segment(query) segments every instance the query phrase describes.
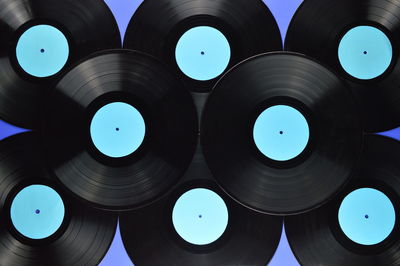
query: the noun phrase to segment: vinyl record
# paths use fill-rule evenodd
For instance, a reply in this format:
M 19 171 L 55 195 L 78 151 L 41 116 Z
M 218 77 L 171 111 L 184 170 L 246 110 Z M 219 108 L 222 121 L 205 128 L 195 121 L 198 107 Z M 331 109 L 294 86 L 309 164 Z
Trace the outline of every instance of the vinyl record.
M 286 218 L 285 225 L 290 244 L 299 261 L 303 265 L 322 265 L 387 266 L 400 264 L 400 225 L 399 221 L 400 191 L 400 177 L 399 160 L 400 142 L 381 136 L 371 135 L 366 137 L 366 142 L 359 174 L 346 188 L 343 192 L 330 203 L 309 213 Z
M 319 205 L 331 198 L 350 178 L 361 151 L 362 141 L 362 131 L 354 102 L 350 92 L 343 82 L 329 70 L 316 62 L 297 54 L 283 53 L 271 53 L 254 57 L 238 65 L 227 73 L 216 85 L 207 102 L 202 119 L 202 144 L 206 159 L 211 170 L 222 187 L 238 201 L 249 207 L 263 212 L 275 214 L 292 214 L 306 211 Z
M 146 52 L 153 55 L 167 63 L 170 67 L 176 71 L 189 90 L 195 92 L 209 92 L 219 77 L 234 65 L 247 58 L 261 53 L 282 50 L 282 42 L 280 32 L 274 17 L 266 5 L 260 0 L 173 0 L 146 0 L 140 6 L 129 23 L 124 40 L 124 47 Z
M 203 156 L 199 150 L 181 183 L 172 191 L 162 199 L 144 208 L 130 212 L 123 212 L 120 218 L 121 234 L 126 249 L 134 264 L 143 266 L 180 265 L 212 266 L 229 265 L 267 265 L 274 254 L 280 239 L 282 228 L 282 218 L 275 217 L 254 212 L 235 202 L 220 189 L 213 179 L 208 169 Z
M 111 12 L 103 1 L 97 0 L 76 1 L 72 0 L 0 0 L 0 34 L 1 38 L 0 47 L 0 118 L 10 123 L 26 128 L 38 128 L 40 108 L 42 106 L 44 93 L 61 73 L 72 63 L 96 51 L 121 47 L 121 40 L 117 24 Z
M 105 255 L 113 239 L 117 223 L 116 214 L 100 211 L 85 205 L 70 196 L 65 192 L 57 181 L 49 173 L 44 165 L 45 161 L 41 152 L 38 137 L 33 133 L 24 133 L 6 139 L 0 142 L 0 244 L 0 265 L 97 265 Z
M 65 75 L 48 95 L 44 129 L 47 149 L 51 168 L 62 183 L 75 194 L 101 208 L 122 210 L 138 207 L 155 199 L 176 184 L 188 166 L 194 153 L 198 132 L 198 123 L 195 108 L 190 94 L 173 74 L 167 70 L 165 66 L 155 59 L 142 53 L 122 50 L 115 50 L 97 54 L 78 65 Z
M 290 25 L 285 42 L 285 50 L 303 53 L 313 57 L 329 65 L 342 75 L 350 86 L 360 107 L 366 128 L 368 132 L 380 132 L 400 126 L 400 94 L 399 90 L 400 78 L 399 50 L 400 22 L 400 2 L 396 0 L 374 0 L 370 1 L 358 0 L 349 1 L 345 0 L 332 1 L 324 0 L 305 0 L 297 12 Z

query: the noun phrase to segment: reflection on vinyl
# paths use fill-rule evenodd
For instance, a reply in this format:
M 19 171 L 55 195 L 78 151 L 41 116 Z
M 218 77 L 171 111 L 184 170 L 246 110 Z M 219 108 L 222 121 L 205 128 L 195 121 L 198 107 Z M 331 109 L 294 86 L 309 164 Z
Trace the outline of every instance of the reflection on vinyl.
M 47 171 L 39 137 L 34 133 L 25 133 L 20 135 L 13 136 L 0 142 L 0 208 L 2 215 L 0 226 L 0 260 L 2 265 L 97 265 L 105 255 L 113 239 L 117 222 L 116 214 L 100 211 L 85 205 L 70 196 L 63 190 L 61 185 Z
M 282 50 L 282 43 L 279 29 L 275 20 L 268 8 L 261 0 L 237 0 L 233 1 L 225 0 L 220 1 L 206 0 L 146 0 L 139 7 L 128 26 L 123 47 L 146 52 L 160 58 L 179 74 L 190 91 L 199 92 L 207 92 L 211 90 L 217 79 L 232 66 L 249 57 L 265 52 Z
M 199 148 L 191 165 L 180 183 L 173 190 L 160 200 L 140 209 L 122 213 L 120 219 L 122 237 L 126 250 L 135 265 L 159 266 L 164 265 L 197 265 L 202 266 L 237 265 L 267 265 L 275 252 L 278 245 L 282 229 L 282 219 L 252 211 L 234 201 L 218 187 L 208 169 L 203 156 Z
M 62 78 L 52 91 L 48 94 L 44 129 L 49 163 L 57 178 L 70 190 L 78 196 L 100 208 L 117 210 L 139 207 L 159 197 L 177 183 L 189 164 L 194 153 L 197 140 L 198 124 L 195 107 L 190 94 L 173 74 L 167 70 L 163 64 L 151 57 L 138 52 L 118 50 L 110 50 L 93 56 L 76 66 Z
M 302 265 L 340 265 L 371 266 L 398 265 L 400 261 L 400 232 L 399 228 L 400 184 L 399 158 L 400 142 L 382 136 L 368 135 L 366 140 L 359 173 L 332 202 L 306 214 L 286 218 L 285 225 L 291 247 Z
M 99 0 L 78 1 L 40 0 L 31 1 L 19 0 L 1 0 L 0 5 L 0 33 L 1 37 L 0 48 L 1 67 L 0 80 L 0 118 L 19 126 L 27 128 L 37 128 L 39 124 L 40 108 L 43 103 L 43 97 L 54 81 L 69 65 L 96 51 L 121 47 L 121 40 L 116 21 L 105 3 Z
M 350 90 L 345 85 L 336 75 L 318 63 L 298 54 L 284 53 L 277 52 L 254 57 L 238 65 L 230 71 L 218 82 L 210 96 L 204 110 L 202 120 L 202 144 L 207 162 L 220 185 L 234 198 L 248 207 L 267 213 L 278 214 L 294 214 L 314 208 L 330 199 L 351 177 L 361 152 L 362 136 L 361 125 Z
M 342 75 L 350 86 L 362 111 L 364 122 L 368 132 L 380 132 L 400 126 L 399 87 L 400 81 L 399 74 L 400 68 L 398 59 L 399 55 L 400 13 L 400 7 L 396 1 L 371 1 L 357 0 L 353 1 L 341 0 L 333 2 L 325 0 L 309 0 L 303 2 L 294 17 L 288 31 L 285 43 L 285 49 L 290 51 L 299 52 L 313 57 L 329 65 Z

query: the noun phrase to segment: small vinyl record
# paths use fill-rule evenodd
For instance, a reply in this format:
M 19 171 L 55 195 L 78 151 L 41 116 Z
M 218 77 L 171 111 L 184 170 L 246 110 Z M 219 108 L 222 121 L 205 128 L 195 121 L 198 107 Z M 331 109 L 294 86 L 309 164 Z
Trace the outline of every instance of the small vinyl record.
M 260 0 L 163 0 L 146 0 L 141 4 L 129 23 L 124 40 L 124 47 L 146 52 L 155 56 L 165 62 L 176 72 L 191 92 L 209 92 L 219 77 L 234 65 L 247 58 L 261 53 L 282 50 L 282 40 L 278 26 L 272 14 L 266 5 Z
M 70 64 L 75 62 L 92 53 L 101 50 L 121 47 L 121 39 L 117 24 L 111 12 L 103 0 L 87 0 L 83 1 L 67 0 L 0 0 L 0 34 L 1 38 L 0 47 L 0 118 L 12 124 L 26 128 L 38 128 L 40 119 L 40 112 L 45 92 Z
M 47 265 L 51 266 L 58 265 L 97 265 L 105 255 L 113 239 L 117 223 L 117 214 L 98 210 L 83 204 L 65 192 L 60 183 L 49 174 L 41 151 L 39 139 L 35 133 L 30 132 L 10 137 L 0 142 L 0 264 L 5 265 Z
M 262 212 L 279 215 L 300 213 L 316 207 L 331 198 L 351 177 L 361 151 L 363 135 L 357 111 L 350 91 L 340 79 L 328 69 L 318 63 L 299 54 L 276 52 L 257 56 L 243 62 L 228 72 L 215 86 L 204 109 L 202 120 L 202 144 L 206 159 L 211 171 L 224 190 L 234 198 L 248 207 Z
M 335 266 L 339 265 L 370 266 L 385 266 L 400 265 L 400 161 L 399 157 L 400 149 L 400 143 L 392 139 L 375 135 L 368 135 L 366 140 L 359 173 L 333 201 L 309 213 L 285 218 L 285 226 L 290 245 L 301 265 L 318 265 Z
M 150 56 L 137 52 L 125 50 L 109 50 L 95 55 L 82 62 L 65 75 L 49 93 L 46 99 L 44 130 L 49 163 L 57 178 L 73 193 L 100 208 L 120 210 L 138 207 L 149 202 L 164 193 L 177 183 L 190 163 L 196 147 L 198 132 L 198 123 L 196 111 L 191 95 L 173 73 L 169 72 L 163 64 Z
M 135 265 L 148 266 L 169 266 L 192 265 L 200 266 L 243 265 L 267 265 L 277 248 L 281 235 L 283 223 L 281 218 L 255 212 L 237 203 L 221 190 L 214 180 L 208 169 L 203 156 L 199 148 L 191 165 L 179 185 L 163 198 L 144 208 L 129 212 L 122 213 L 120 217 L 121 233 L 125 247 L 131 259 Z
M 297 11 L 289 27 L 285 42 L 285 50 L 299 52 L 315 58 L 327 64 L 343 76 L 350 87 L 362 112 L 365 127 L 368 132 L 380 132 L 400 126 L 400 66 L 399 62 L 400 28 L 400 0 L 374 0 L 370 1 L 360 0 L 338 0 L 334 1 L 324 0 L 306 0 Z

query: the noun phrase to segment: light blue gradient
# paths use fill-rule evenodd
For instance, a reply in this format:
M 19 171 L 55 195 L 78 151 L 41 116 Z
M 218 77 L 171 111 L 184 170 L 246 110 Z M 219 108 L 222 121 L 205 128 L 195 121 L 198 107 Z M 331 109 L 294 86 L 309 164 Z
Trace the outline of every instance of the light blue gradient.
M 173 225 L 177 233 L 187 242 L 196 245 L 205 245 L 213 243 L 220 238 L 225 231 L 228 223 L 228 210 L 226 204 L 220 196 L 211 190 L 202 188 L 197 188 L 188 191 L 181 195 L 173 207 L 172 216 Z
M 286 161 L 295 158 L 304 151 L 308 143 L 310 133 L 308 123 L 304 116 L 299 111 L 292 107 L 285 105 L 277 105 L 268 108 L 261 113 L 257 119 L 254 126 L 253 133 L 254 142 L 261 153 L 272 160 L 281 161 Z
M 284 225 L 283 227 L 282 235 L 281 237 L 279 245 L 276 251 L 274 256 L 271 260 L 268 266 L 299 266 L 299 264 L 296 259 L 292 252 L 286 235 Z
M 389 236 L 393 229 L 396 221 L 396 216 L 394 207 L 390 199 L 383 193 L 378 190 L 370 188 L 361 188 L 352 192 L 345 197 L 340 206 L 338 216 L 340 226 L 345 235 L 354 242 L 363 245 L 373 245 L 381 243 L 383 241 Z
M 121 36 L 121 40 L 124 40 L 125 33 L 132 16 L 143 1 L 144 0 L 105 0 L 105 3 L 108 5 L 115 17 L 120 31 Z
M 41 185 L 32 185 L 27 187 L 26 187 L 19 192 L 12 201 L 10 213 L 12 223 L 17 230 L 19 232 L 26 237 L 32 239 L 41 239 L 46 238 L 54 234 L 60 227 L 64 219 L 65 209 L 63 201 L 58 193 L 53 189 L 47 186 Z
M 25 129 L 14 126 L 2 120 L 0 120 L 0 141 L 8 137 L 25 132 L 30 131 L 27 129 Z
M 298 8 L 302 2 L 302 0 L 287 0 L 283 1 L 273 0 L 263 0 L 263 1 L 268 7 L 274 16 L 278 24 L 281 33 L 282 39 L 284 42 L 287 31 L 288 28 L 292 18 Z M 290 266 L 286 264 L 285 266 Z
M 103 259 L 99 266 L 132 266 L 134 265 L 128 255 L 123 244 L 121 235 L 119 221 L 118 223 L 116 233 L 111 246 L 105 257 Z
M 393 54 L 393 51 L 391 43 L 388 37 L 380 30 L 371 26 L 357 26 L 348 31 L 343 37 L 339 45 L 338 52 L 339 60 L 344 70 L 350 75 L 358 79 L 367 80 L 375 78 L 383 74 L 387 70 L 391 63 Z
M 385 132 L 379 133 L 377 134 L 380 135 L 392 138 L 400 141 L 400 128 L 395 128 L 397 129 L 393 129 Z
M 101 107 L 96 113 L 91 121 L 90 130 L 90 134 L 95 147 L 102 153 L 107 156 L 115 158 L 119 158 L 130 155 L 140 147 L 145 137 L 145 123 L 143 117 L 137 109 L 126 103 L 118 102 L 114 102 Z
M 182 35 L 177 44 L 175 52 L 176 60 L 177 64 L 182 72 L 187 76 L 193 79 L 201 81 L 205 81 L 213 79 L 222 74 L 226 69 L 229 63 L 231 55 L 231 51 L 229 43 L 225 36 L 218 30 L 212 27 L 206 26 L 198 26 L 189 30 Z
M 26 30 L 20 37 L 17 43 L 16 50 L 17 61 L 23 70 L 27 73 L 35 77 L 43 78 L 44 77 L 48 77 L 58 73 L 65 65 L 69 56 L 69 45 L 67 40 L 63 33 L 55 27 L 48 25 L 36 25 Z

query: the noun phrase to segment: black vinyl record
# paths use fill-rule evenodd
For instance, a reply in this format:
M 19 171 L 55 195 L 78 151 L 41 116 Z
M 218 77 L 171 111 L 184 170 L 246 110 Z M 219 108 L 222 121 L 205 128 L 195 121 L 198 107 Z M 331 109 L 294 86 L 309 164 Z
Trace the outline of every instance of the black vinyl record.
M 35 133 L 23 133 L 23 134 L 10 137 L 0 142 L 0 220 L 0 265 L 97 265 L 105 255 L 113 239 L 117 224 L 117 214 L 101 211 L 85 205 L 65 192 L 60 184 L 51 176 L 46 168 L 39 139 Z M 46 201 L 48 199 L 43 191 L 55 191 L 62 199 L 64 208 L 63 219 L 54 233 L 49 235 L 47 231 L 57 217 L 58 205 Z M 26 198 L 22 205 L 18 205 L 22 191 L 27 191 L 35 187 L 44 187 L 38 196 L 38 190 L 35 191 L 36 195 L 30 190 L 31 195 L 24 194 Z M 45 215 L 42 219 L 31 216 L 38 216 Z M 48 235 L 39 237 L 38 235 L 43 233 Z M 32 213 L 37 206 L 36 213 Z
M 362 144 L 362 130 L 354 102 L 350 92 L 343 82 L 329 70 L 316 62 L 298 54 L 284 53 L 271 53 L 254 57 L 238 65 L 221 78 L 214 88 L 204 109 L 202 120 L 202 145 L 208 165 L 223 189 L 234 198 L 248 207 L 267 213 L 278 214 L 292 214 L 306 211 L 319 205 L 331 198 L 350 178 L 358 160 Z M 261 143 L 267 141 L 266 145 Z
M 78 65 L 65 75 L 48 95 L 44 127 L 44 132 L 50 165 L 58 178 L 70 191 L 101 208 L 112 209 L 128 209 L 140 206 L 153 200 L 176 184 L 188 166 L 195 151 L 198 132 L 198 124 L 195 107 L 191 96 L 178 79 L 157 60 L 139 52 L 120 50 L 111 50 L 93 56 Z M 137 145 L 130 143 L 138 139 Z
M 400 224 L 399 220 L 400 214 L 400 181 L 399 158 L 400 146 L 399 142 L 382 136 L 371 135 L 366 137 L 365 147 L 360 171 L 357 177 L 349 183 L 343 192 L 330 203 L 309 213 L 299 215 L 286 218 L 285 223 L 286 230 L 291 247 L 299 261 L 303 265 L 322 265 L 387 266 L 400 264 Z M 353 219 L 347 221 L 351 227 L 349 231 L 340 224 L 340 209 L 346 197 L 355 191 L 376 190 L 386 195 L 393 205 L 391 217 L 372 214 L 382 214 L 380 210 L 388 207 L 373 201 L 371 195 L 365 198 L 361 198 L 361 204 L 351 209 L 350 214 Z M 376 226 L 371 226 L 369 230 L 359 231 L 357 229 L 368 223 Z M 366 243 L 365 240 L 370 240 L 380 236 L 379 242 Z M 386 224 L 390 221 L 392 231 L 386 231 Z M 363 212 L 363 208 L 369 209 L 372 213 Z M 351 215 L 356 212 L 355 216 Z
M 102 50 L 121 47 L 121 39 L 117 24 L 111 12 L 103 1 L 99 0 L 76 1 L 72 0 L 0 0 L 0 34 L 1 38 L 0 47 L 0 118 L 16 125 L 26 128 L 37 128 L 40 116 L 40 107 L 42 106 L 44 93 L 51 86 L 53 81 L 72 63 L 94 52 Z
M 354 0 L 350 1 L 344 0 L 333 1 L 323 0 L 306 0 L 297 11 L 289 27 L 285 43 L 285 49 L 290 51 L 299 52 L 313 57 L 329 65 L 342 75 L 350 86 L 362 111 L 365 126 L 368 132 L 380 132 L 400 126 L 400 94 L 399 90 L 400 78 L 399 49 L 400 23 L 400 8 L 399 1 L 385 0 Z
M 179 185 L 164 197 L 158 201 L 144 208 L 129 212 L 122 213 L 120 217 L 121 234 L 124 245 L 133 263 L 140 266 L 183 265 L 209 266 L 232 265 L 267 265 L 275 252 L 281 236 L 282 228 L 282 218 L 257 213 L 235 202 L 219 188 L 208 169 L 203 156 L 199 148 L 191 165 Z M 214 242 L 208 243 L 195 242 L 199 237 L 203 240 L 214 234 L 224 216 L 216 211 L 211 211 L 219 204 L 215 202 L 209 203 L 207 197 L 186 198 L 188 205 L 181 218 L 190 222 L 183 225 L 179 223 L 179 214 L 174 221 L 174 211 L 178 212 L 177 202 L 185 195 L 196 190 L 201 190 L 215 193 L 225 202 L 228 215 L 228 220 L 225 230 Z M 187 229 L 190 233 L 185 240 L 178 230 Z M 211 221 L 206 230 L 199 224 Z
M 206 92 L 210 91 L 220 75 L 239 62 L 249 57 L 266 52 L 282 50 L 282 41 L 278 26 L 272 14 L 266 5 L 260 0 L 188 0 L 146 0 L 141 5 L 132 18 L 128 26 L 124 41 L 124 47 L 149 53 L 169 64 L 171 68 L 176 70 L 190 91 L 199 92 Z M 182 60 L 187 61 L 180 64 L 179 57 L 180 51 L 182 51 Z M 229 55 L 223 56 L 225 50 L 229 50 Z

